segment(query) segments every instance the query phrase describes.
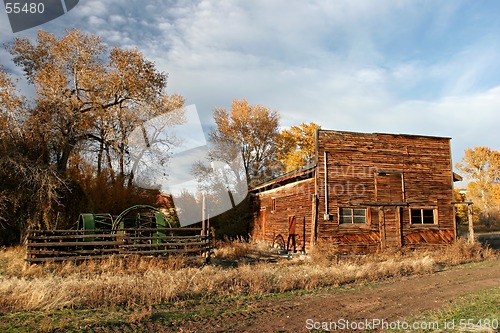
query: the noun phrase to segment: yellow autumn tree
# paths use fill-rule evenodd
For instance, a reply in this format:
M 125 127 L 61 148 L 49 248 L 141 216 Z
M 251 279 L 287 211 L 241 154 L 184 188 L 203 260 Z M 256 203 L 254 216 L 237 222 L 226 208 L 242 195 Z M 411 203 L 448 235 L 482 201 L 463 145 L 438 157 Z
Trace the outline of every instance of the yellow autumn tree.
M 476 208 L 481 215 L 481 221 L 489 226 L 500 220 L 500 197 L 499 193 L 500 181 L 500 152 L 487 147 L 467 148 L 461 162 L 455 166 L 462 172 L 469 181 L 467 189 L 467 195 L 468 199 L 473 201 Z
M 27 38 L 17 38 L 9 48 L 15 64 L 22 68 L 29 83 L 35 87 L 35 107 L 31 115 L 33 125 L 48 144 L 52 158 L 61 174 L 65 174 L 71 154 L 86 144 L 98 142 L 97 161 L 100 167 L 106 147 L 109 161 L 111 148 L 116 156 L 119 172 L 123 177 L 127 136 L 134 127 L 156 115 L 170 111 L 181 106 L 184 101 L 180 96 L 170 97 L 165 94 L 167 74 L 157 70 L 152 62 L 144 58 L 138 50 L 129 50 L 116 47 L 109 50 L 98 36 L 84 33 L 76 29 L 70 29 L 61 38 L 39 29 L 36 43 Z
M 4 139 L 15 134 L 19 134 L 21 129 L 21 120 L 23 111 L 26 106 L 26 100 L 17 90 L 11 76 L 6 73 L 3 67 L 0 66 L 0 139 Z
M 61 227 L 73 222 L 92 200 L 83 185 L 82 178 L 86 176 L 95 177 L 93 168 L 86 169 L 87 175 L 78 174 L 79 167 L 74 165 L 84 161 L 97 166 L 98 173 L 106 167 L 105 176 L 109 175 L 102 184 L 113 190 L 102 193 L 113 193 L 130 198 L 135 189 L 130 186 L 124 187 L 126 176 L 125 167 L 128 157 L 128 137 L 132 130 L 155 116 L 165 115 L 171 125 L 183 121 L 181 106 L 185 103 L 181 96 L 166 94 L 167 74 L 160 71 L 136 49 L 111 48 L 95 35 L 83 33 L 76 29 L 69 29 L 61 37 L 39 29 L 36 40 L 17 38 L 7 47 L 13 58 L 13 62 L 23 71 L 27 82 L 34 87 L 34 96 L 23 97 L 16 89 L 16 82 L 0 69 L 0 198 L 0 224 L 11 224 L 9 239 L 22 236 L 28 226 L 47 228 Z M 107 195 L 102 206 L 108 206 L 114 199 Z
M 281 133 L 278 143 L 279 150 L 278 157 L 284 168 L 285 172 L 292 171 L 306 166 L 314 161 L 315 153 L 315 132 L 320 126 L 312 122 L 311 122 L 307 124 L 303 123 L 297 126 L 293 126 L 289 129 L 285 129 Z
M 214 147 L 210 154 L 214 159 L 224 161 L 230 164 L 236 157 L 236 153 L 240 153 L 243 160 L 244 171 L 247 179 L 247 183 L 250 187 L 257 184 L 267 178 L 274 176 L 279 170 L 279 162 L 277 158 L 277 147 L 276 143 L 279 137 L 279 113 L 261 105 L 251 105 L 244 99 L 239 100 L 235 99 L 232 103 L 229 111 L 224 108 L 216 108 L 214 112 L 214 118 L 217 126 L 215 130 L 210 133 L 210 140 Z M 238 152 L 232 147 L 237 147 Z

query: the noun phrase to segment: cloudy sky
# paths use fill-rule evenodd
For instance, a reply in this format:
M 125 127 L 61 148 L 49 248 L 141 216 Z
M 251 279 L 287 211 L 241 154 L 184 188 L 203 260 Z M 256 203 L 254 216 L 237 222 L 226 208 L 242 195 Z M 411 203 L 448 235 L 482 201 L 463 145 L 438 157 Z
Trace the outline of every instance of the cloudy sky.
M 228 108 L 234 98 L 245 98 L 252 104 L 260 103 L 280 112 L 283 127 L 313 121 L 328 129 L 352 131 L 421 134 L 451 137 L 455 162 L 461 160 L 464 148 L 482 145 L 499 149 L 500 99 L 500 1 L 353 1 L 349 0 L 323 1 L 258 0 L 244 1 L 80 0 L 79 4 L 67 14 L 41 26 L 45 30 L 62 35 L 66 28 L 75 27 L 87 32 L 100 35 L 107 44 L 137 48 L 161 70 L 169 73 L 168 92 L 182 94 L 189 104 L 195 104 L 205 124 L 210 123 L 212 110 L 218 106 Z M 12 34 L 5 11 L 0 12 L 0 42 L 10 42 L 15 36 L 34 37 L 38 27 Z M 0 62 L 10 70 L 15 70 L 6 51 L 2 48 L 0 52 Z

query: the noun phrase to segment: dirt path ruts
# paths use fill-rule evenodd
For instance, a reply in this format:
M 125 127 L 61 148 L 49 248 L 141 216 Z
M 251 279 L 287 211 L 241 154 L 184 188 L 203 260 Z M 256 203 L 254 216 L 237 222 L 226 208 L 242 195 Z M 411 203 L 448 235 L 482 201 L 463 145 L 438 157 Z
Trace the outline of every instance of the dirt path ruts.
M 306 320 L 311 319 L 315 321 L 336 321 L 343 318 L 352 321 L 368 319 L 377 319 L 391 321 L 402 320 L 425 311 L 437 309 L 447 304 L 458 296 L 487 288 L 500 286 L 500 258 L 484 265 L 451 269 L 433 274 L 408 277 L 403 279 L 385 282 L 377 285 L 360 287 L 353 289 L 344 288 L 330 292 L 288 297 L 284 299 L 271 299 L 260 301 L 254 301 L 250 304 L 246 304 L 247 310 L 243 312 L 225 313 L 215 318 L 202 318 L 197 322 L 184 323 L 179 331 L 186 332 L 307 332 L 306 325 Z

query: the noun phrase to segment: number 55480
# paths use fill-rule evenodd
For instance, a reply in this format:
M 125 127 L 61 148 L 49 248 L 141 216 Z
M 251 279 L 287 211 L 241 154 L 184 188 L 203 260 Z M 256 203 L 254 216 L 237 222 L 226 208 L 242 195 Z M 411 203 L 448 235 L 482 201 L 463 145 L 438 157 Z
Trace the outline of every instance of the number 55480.
M 12 13 L 17 14 L 21 13 L 32 14 L 44 13 L 44 4 L 42 3 L 27 3 L 23 4 L 19 3 L 13 3 L 7 2 L 6 4 L 5 2 L 5 7 L 7 14 L 11 14 Z

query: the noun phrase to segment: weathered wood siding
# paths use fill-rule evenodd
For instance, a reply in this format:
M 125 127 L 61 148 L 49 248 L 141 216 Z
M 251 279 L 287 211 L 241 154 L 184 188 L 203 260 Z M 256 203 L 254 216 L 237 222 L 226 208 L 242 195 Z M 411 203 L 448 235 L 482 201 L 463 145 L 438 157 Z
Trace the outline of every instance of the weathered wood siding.
M 369 134 L 320 130 L 318 133 L 316 182 L 318 198 L 317 238 L 334 241 L 347 250 L 373 250 L 379 247 L 431 245 L 437 245 L 451 242 L 456 238 L 453 203 L 453 178 L 450 143 L 450 139 L 424 136 L 381 134 Z M 367 209 L 367 224 L 339 224 L 339 210 L 343 207 L 363 207 Z M 412 209 L 423 208 L 435 210 L 435 224 L 411 225 L 410 209 Z M 327 175 L 328 211 L 325 211 L 325 151 L 326 153 Z
M 311 230 L 313 215 L 313 201 L 315 190 L 315 178 L 301 179 L 288 184 L 281 184 L 277 182 L 273 185 L 274 189 L 267 189 L 260 191 L 256 191 L 253 198 L 254 216 L 251 232 L 252 237 L 257 240 L 264 240 L 279 245 L 287 245 L 290 233 L 294 231 L 296 244 L 295 247 L 297 251 L 304 250 L 309 247 L 311 236 Z M 290 224 L 292 216 L 295 216 L 295 226 L 291 227 L 296 230 L 290 230 Z M 292 248 L 291 239 L 288 247 Z

